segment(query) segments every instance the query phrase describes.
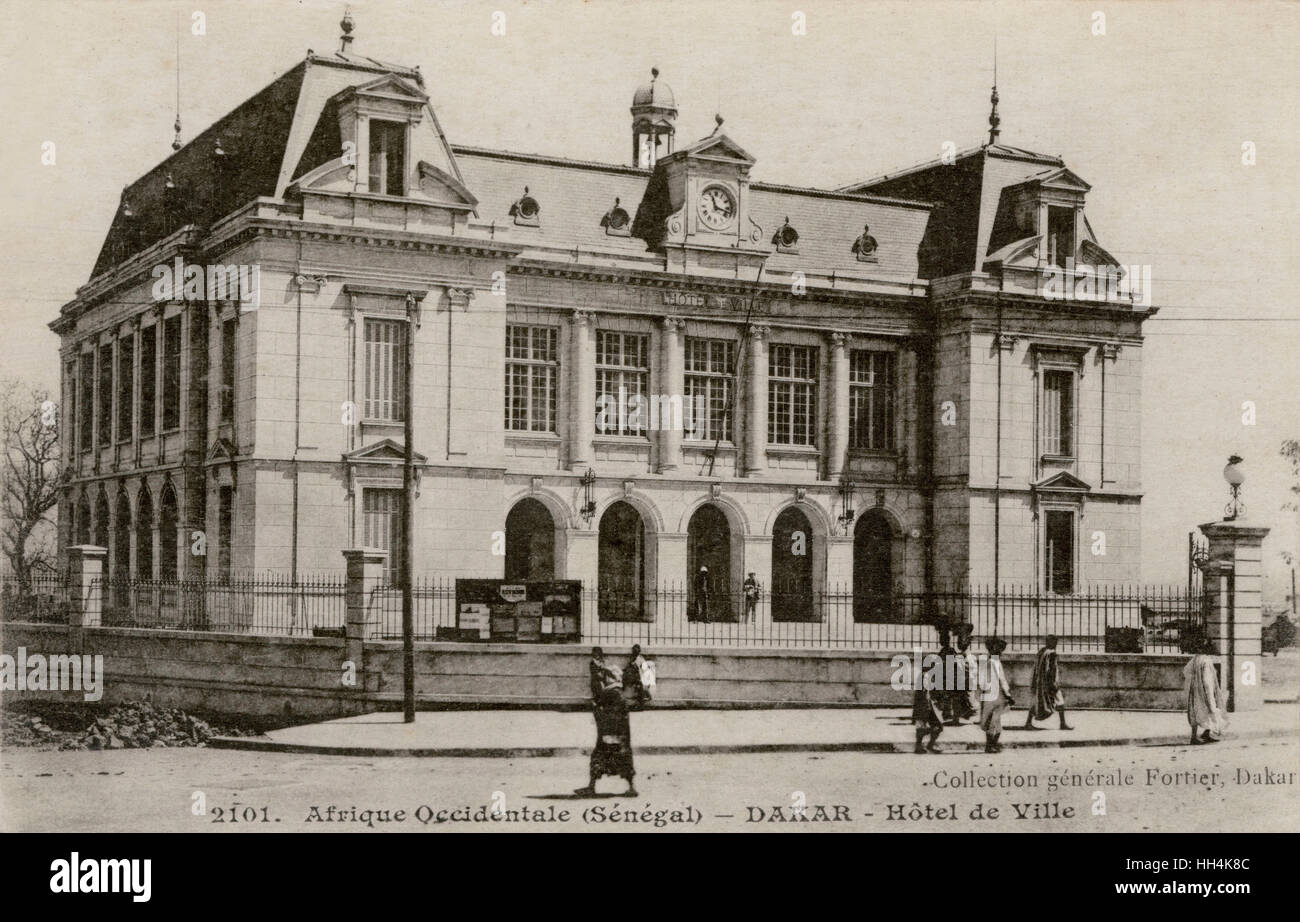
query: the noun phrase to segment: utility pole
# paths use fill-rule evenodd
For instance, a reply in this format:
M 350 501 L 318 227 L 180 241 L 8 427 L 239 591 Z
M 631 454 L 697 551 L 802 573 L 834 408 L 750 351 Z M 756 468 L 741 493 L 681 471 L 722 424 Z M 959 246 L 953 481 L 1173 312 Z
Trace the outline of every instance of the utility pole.
M 402 356 L 403 366 L 404 441 L 402 538 L 399 562 L 402 605 L 403 667 L 403 706 L 404 722 L 411 723 L 415 721 L 413 599 L 412 553 L 415 485 L 413 403 L 414 343 L 418 324 L 417 301 L 413 294 L 408 293 L 406 299 L 407 318 L 406 341 Z

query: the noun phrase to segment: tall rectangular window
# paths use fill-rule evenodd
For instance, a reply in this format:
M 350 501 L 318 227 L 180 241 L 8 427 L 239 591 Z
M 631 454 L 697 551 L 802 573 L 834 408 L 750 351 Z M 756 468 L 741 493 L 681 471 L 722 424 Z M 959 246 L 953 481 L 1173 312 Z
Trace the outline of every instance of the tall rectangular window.
M 1058 267 L 1065 268 L 1069 266 L 1068 261 L 1074 259 L 1075 217 L 1075 210 L 1071 208 L 1048 206 L 1048 239 L 1049 261 Z
M 388 554 L 384 572 L 390 583 L 400 576 L 401 542 L 402 491 L 398 489 L 363 489 L 363 529 L 365 546 L 385 550 Z
M 134 355 L 135 339 L 133 335 L 128 335 L 119 340 L 117 362 L 118 367 L 117 386 L 117 436 L 119 441 L 129 441 L 132 437 L 134 417 Z
M 141 438 L 155 435 L 156 419 L 157 342 L 158 326 L 144 328 L 141 334 L 140 348 L 141 352 L 140 369 L 140 418 L 139 425 Z
M 598 330 L 596 353 L 596 435 L 645 435 L 649 410 L 649 337 L 642 334 Z
M 77 449 L 78 423 L 77 411 L 78 401 L 76 378 L 77 362 L 73 360 L 65 363 L 65 382 L 63 390 L 65 397 L 65 405 L 62 418 L 65 437 L 64 452 L 65 456 L 72 457 L 76 454 Z
M 218 516 L 218 577 L 225 582 L 229 582 L 232 570 L 233 505 L 234 493 L 232 486 L 220 486 L 219 491 Z
M 895 447 L 895 403 L 894 354 L 889 352 L 862 350 L 852 350 L 850 358 L 849 401 L 850 405 L 850 449 L 875 451 L 892 451 Z
M 221 357 L 220 413 L 220 421 L 229 422 L 233 420 L 235 399 L 235 367 L 237 326 L 235 319 L 229 319 L 222 322 Z
M 1048 455 L 1073 457 L 1073 416 L 1074 374 L 1068 371 L 1050 370 L 1044 373 L 1043 400 L 1043 452 Z
M 83 452 L 89 451 L 93 448 L 94 405 L 93 401 L 95 354 L 91 352 L 81 352 L 80 359 L 78 413 L 78 449 Z
M 370 189 L 372 193 L 400 196 L 405 194 L 404 180 L 406 128 L 405 124 L 371 119 L 369 126 L 369 169 Z
M 179 314 L 165 319 L 163 327 L 164 346 L 163 357 L 163 430 L 168 431 L 178 428 L 180 424 L 181 378 L 181 317 Z
M 505 397 L 505 426 L 508 431 L 556 432 L 556 399 L 559 368 L 557 346 L 558 331 L 554 328 L 516 325 L 508 325 L 506 332 Z
M 770 444 L 811 446 L 816 444 L 817 371 L 818 350 L 814 347 L 773 344 L 769 352 L 769 377 L 768 440 Z
M 1048 591 L 1059 594 L 1072 594 L 1074 586 L 1075 534 L 1073 513 L 1069 511 L 1048 510 L 1046 514 L 1044 559 L 1045 563 L 1045 580 Z
M 364 368 L 365 381 L 364 414 L 366 419 L 388 421 L 404 421 L 405 361 L 406 321 L 367 319 L 365 323 Z
M 735 345 L 732 341 L 687 337 L 685 347 L 685 406 L 683 410 L 684 419 L 688 422 L 688 434 L 690 438 L 712 441 L 731 439 L 730 404 L 734 382 L 734 367 Z
M 96 413 L 98 420 L 98 446 L 103 447 L 112 445 L 113 419 L 113 399 L 114 395 L 113 382 L 114 363 L 113 358 L 113 346 L 110 342 L 98 346 L 98 403 Z

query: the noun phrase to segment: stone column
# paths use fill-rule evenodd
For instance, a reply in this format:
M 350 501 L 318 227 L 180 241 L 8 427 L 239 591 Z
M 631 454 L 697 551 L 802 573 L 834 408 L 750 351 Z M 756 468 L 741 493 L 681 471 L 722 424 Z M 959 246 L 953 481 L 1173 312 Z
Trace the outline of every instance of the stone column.
M 657 392 L 669 402 L 659 401 L 659 473 L 675 470 L 681 463 L 682 426 L 689 411 L 685 391 L 682 340 L 685 321 L 680 318 L 668 317 L 662 322 L 661 372 Z M 679 405 L 673 401 L 680 401 L 682 419 L 675 419 L 671 408 Z
M 364 642 L 376 633 L 380 620 L 380 605 L 373 591 L 383 584 L 383 575 L 388 555 L 386 551 L 372 548 L 355 548 L 342 550 L 346 563 L 346 577 L 345 598 L 346 613 L 344 655 L 346 660 L 354 664 L 357 680 L 356 691 L 365 691 L 365 663 Z
M 745 432 L 745 475 L 752 477 L 762 476 L 766 466 L 768 398 L 768 361 L 766 339 L 770 331 L 768 325 L 751 325 L 748 346 L 749 351 Z
M 571 318 L 570 332 L 571 338 L 569 377 L 568 438 L 567 454 L 569 471 L 580 471 L 592 462 L 592 445 L 595 435 L 595 317 L 591 312 L 575 311 Z
M 1222 676 L 1231 711 L 1256 710 L 1262 706 L 1263 698 L 1260 681 L 1262 591 L 1262 540 L 1269 533 L 1269 528 L 1238 521 L 1220 521 L 1199 526 L 1209 543 L 1209 563 L 1204 570 L 1204 587 L 1209 599 L 1206 630 L 1215 651 L 1223 660 Z
M 103 586 L 102 585 L 106 548 L 93 545 L 72 545 L 68 549 L 69 604 L 70 602 L 68 626 L 75 631 L 85 627 L 98 627 L 101 623 Z
M 847 352 L 847 335 L 839 332 L 831 333 L 830 370 L 830 394 L 828 404 L 827 460 L 826 469 L 828 480 L 839 476 L 846 467 L 849 429 L 849 360 Z

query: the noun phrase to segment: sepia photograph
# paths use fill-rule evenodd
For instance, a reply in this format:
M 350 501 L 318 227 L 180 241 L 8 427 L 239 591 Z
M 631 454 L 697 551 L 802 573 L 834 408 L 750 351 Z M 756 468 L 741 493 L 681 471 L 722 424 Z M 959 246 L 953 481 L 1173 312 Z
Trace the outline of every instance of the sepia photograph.
M 330 836 L 377 833 L 1038 833 L 1087 855 L 1090 894 L 1261 895 L 1265 867 L 1295 843 L 1263 834 L 1300 833 L 1300 7 L 1288 2 L 1115 2 L 1115 0 L 4 0 L 4 349 L 0 350 L 0 832 L 58 834 L 28 845 L 26 890 L 163 904 L 189 860 L 338 854 Z M 1034 860 L 1020 837 L 976 841 Z

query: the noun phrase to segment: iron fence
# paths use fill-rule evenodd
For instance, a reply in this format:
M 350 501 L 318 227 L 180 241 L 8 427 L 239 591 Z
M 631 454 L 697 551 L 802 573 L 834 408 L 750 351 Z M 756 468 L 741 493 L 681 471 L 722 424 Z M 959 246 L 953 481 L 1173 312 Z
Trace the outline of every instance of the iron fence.
M 901 649 L 936 647 L 940 628 L 971 624 L 976 644 L 993 635 L 1001 636 L 1012 650 L 1036 649 L 1048 635 L 1055 635 L 1062 652 L 1186 652 L 1206 628 L 1206 599 L 1198 588 L 1141 586 L 1096 587 L 1068 596 L 1038 590 L 975 588 L 958 592 L 864 594 L 842 586 L 821 591 L 725 592 L 699 597 L 686 586 L 669 584 L 652 591 L 585 589 L 581 596 L 581 635 L 584 642 L 614 645 L 788 648 Z M 107 579 L 87 589 L 104 626 L 305 636 L 315 634 L 342 636 L 346 618 L 345 577 L 334 574 L 313 577 L 261 574 L 219 583 Z M 11 576 L 0 580 L 0 617 L 12 621 L 66 622 L 75 601 L 61 576 L 45 575 L 21 584 Z M 414 634 L 421 641 L 466 639 L 458 630 L 454 578 L 423 578 L 413 586 Z M 394 640 L 402 638 L 401 587 L 387 584 L 374 588 L 367 602 L 371 638 Z

